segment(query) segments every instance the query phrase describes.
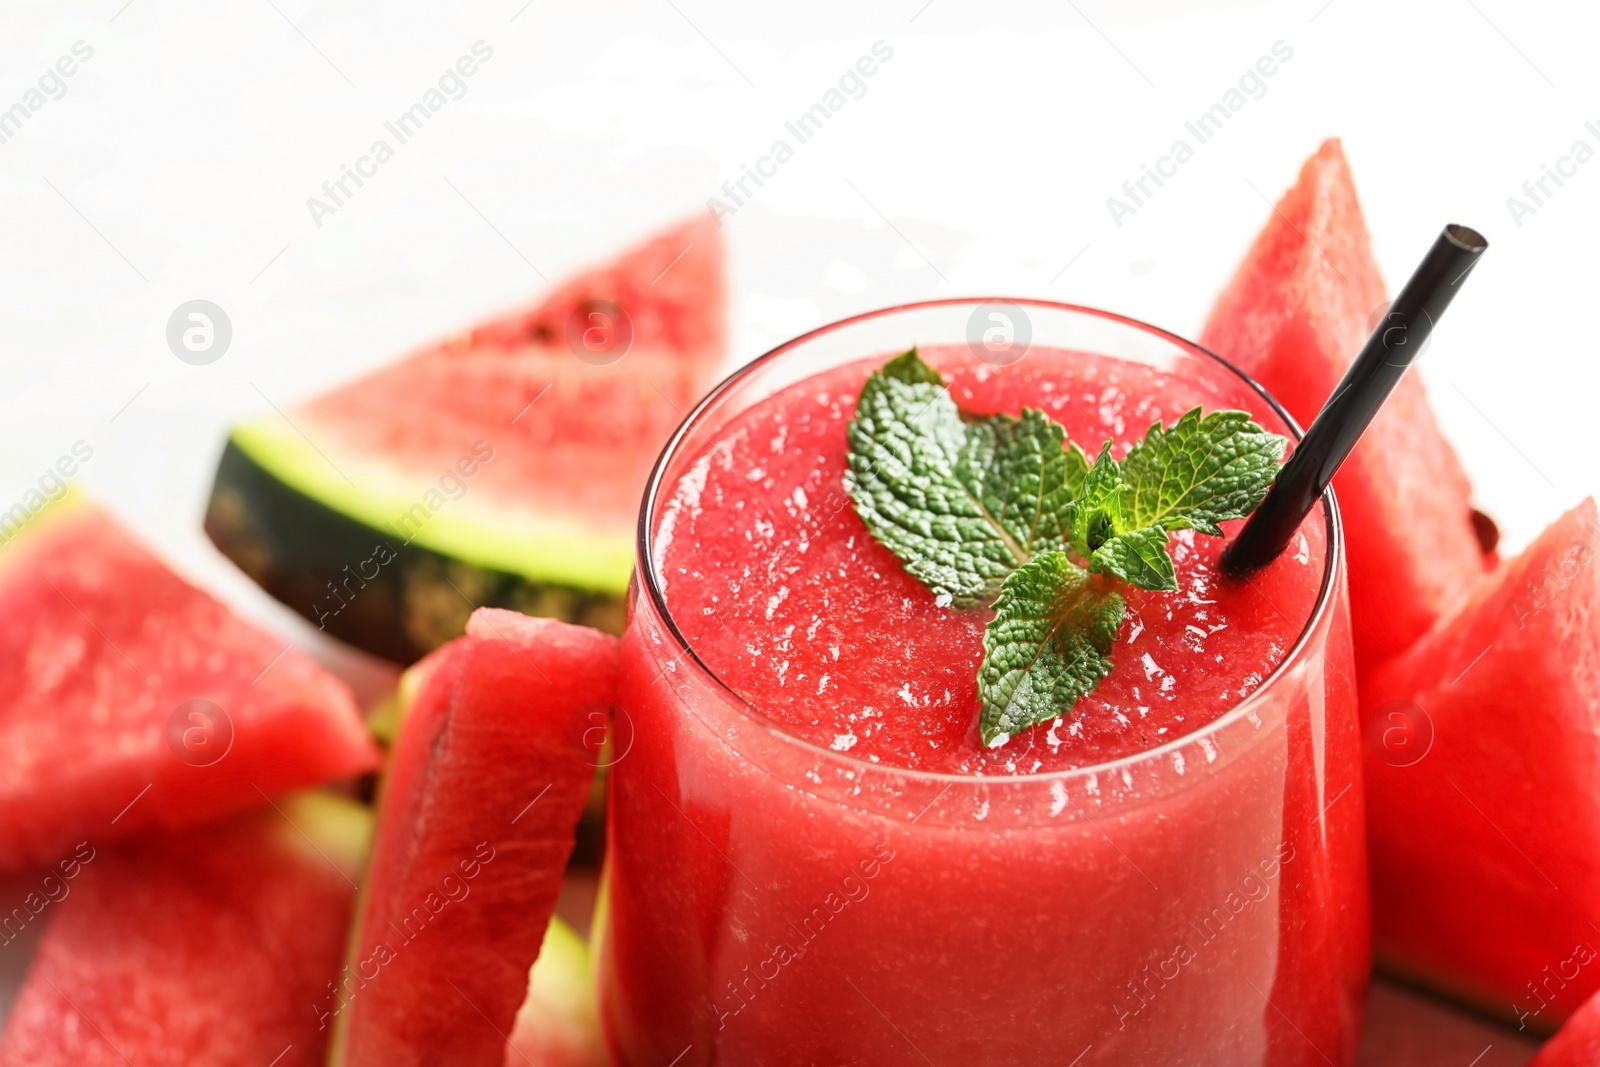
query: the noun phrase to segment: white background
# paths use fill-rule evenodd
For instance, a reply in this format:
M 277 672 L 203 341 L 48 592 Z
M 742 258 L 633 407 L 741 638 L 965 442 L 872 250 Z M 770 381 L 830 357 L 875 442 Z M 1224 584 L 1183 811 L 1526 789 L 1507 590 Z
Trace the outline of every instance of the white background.
M 735 285 L 731 363 L 844 314 L 909 299 L 976 293 L 1033 295 L 1109 307 L 1191 336 L 1275 200 L 1325 135 L 1343 136 L 1386 278 L 1397 285 L 1447 220 L 1481 228 L 1493 245 L 1420 366 L 1440 415 L 1513 549 L 1595 488 L 1594 242 L 1600 210 L 1600 159 L 1587 165 L 1519 228 L 1505 202 L 1581 137 L 1599 150 L 1595 8 L 1504 0 L 1072 3 L 916 0 L 755 5 L 686 0 L 381 5 L 370 0 L 97 1 L 6 5 L 0 16 L 0 109 L 11 106 L 80 39 L 94 55 L 0 152 L 0 507 L 9 507 L 78 439 L 95 449 L 81 479 L 185 574 L 309 646 L 313 632 L 254 588 L 211 548 L 198 529 L 213 466 L 229 423 L 298 401 L 486 314 L 532 299 L 551 280 L 695 209 L 760 156 L 879 39 L 894 58 L 725 225 Z M 1279 40 L 1294 57 L 1148 204 L 1117 228 L 1105 205 Z M 478 39 L 495 50 L 466 88 L 320 228 L 305 203 L 366 149 Z M 196 297 L 218 302 L 233 320 L 233 345 L 218 363 L 196 368 L 173 358 L 163 336 L 172 309 Z

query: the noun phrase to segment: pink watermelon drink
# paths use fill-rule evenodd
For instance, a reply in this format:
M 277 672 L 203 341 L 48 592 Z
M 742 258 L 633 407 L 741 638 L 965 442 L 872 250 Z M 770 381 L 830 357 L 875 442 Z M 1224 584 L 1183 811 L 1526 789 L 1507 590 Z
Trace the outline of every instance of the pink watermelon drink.
M 1130 588 L 1104 679 L 1061 715 L 1006 732 L 981 717 L 978 672 L 993 611 L 938 595 L 871 533 L 844 489 L 849 426 L 867 377 L 915 341 L 966 419 L 1039 408 L 1093 454 L 1104 440 L 1122 457 L 1155 421 L 1171 426 L 1190 409 L 1246 411 L 1269 432 L 1293 428 L 1255 386 L 1204 350 L 1126 319 L 1059 305 L 1026 304 L 1033 346 L 1003 367 L 981 345 L 953 344 L 986 309 L 971 301 L 944 301 L 861 316 L 792 342 L 730 379 L 690 419 L 663 457 L 645 507 L 638 592 L 625 642 L 618 706 L 632 721 L 633 748 L 613 767 L 609 913 L 600 952 L 602 1010 L 612 1048 L 622 1064 L 1320 1064 L 1352 1061 L 1369 953 L 1355 698 L 1338 522 L 1324 501 L 1285 555 L 1241 584 L 1222 579 L 1216 565 L 1224 540 L 1186 529 L 1170 536 L 1174 591 Z

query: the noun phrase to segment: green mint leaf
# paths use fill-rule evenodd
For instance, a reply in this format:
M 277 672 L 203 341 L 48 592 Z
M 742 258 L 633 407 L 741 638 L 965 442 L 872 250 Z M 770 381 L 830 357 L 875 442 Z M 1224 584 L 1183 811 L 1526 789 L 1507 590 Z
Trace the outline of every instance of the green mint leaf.
M 1123 597 L 1071 561 L 1063 551 L 1048 551 L 1020 567 L 1005 580 L 994 604 L 995 617 L 985 629 L 983 662 L 979 670 L 980 734 L 985 747 L 1001 744 L 1019 731 L 1064 714 L 1079 698 L 1092 692 L 1112 668 L 1109 654 L 1126 612 Z
M 890 360 L 879 372 L 887 377 L 911 384 L 929 384 L 942 387 L 943 381 L 937 370 L 922 361 L 915 346 L 906 352 Z
M 1178 588 L 1173 561 L 1167 549 L 1168 533 L 1158 525 L 1112 536 L 1096 549 L 1090 559 L 1090 570 L 1096 573 L 1105 573 L 1146 589 L 1161 591 L 1174 591 Z
M 1121 493 L 1124 488 L 1119 463 L 1110 456 L 1111 441 L 1107 440 L 1086 473 L 1082 488 L 1069 516 L 1073 546 L 1081 556 L 1087 559 L 1107 540 L 1116 534 L 1121 527 L 1120 517 Z
M 1203 415 L 1197 406 L 1168 428 L 1155 423 L 1122 461 L 1121 472 L 1125 487 L 1121 506 L 1126 530 L 1158 526 L 1166 530 L 1192 528 L 1213 536 L 1222 536 L 1219 522 L 1245 517 L 1261 503 L 1278 470 L 1287 445 L 1286 438 L 1263 430 L 1244 411 L 1222 410 Z
M 1081 449 L 1066 446 L 1064 429 L 1039 411 L 1025 408 L 1020 418 L 1000 414 L 967 426 L 967 446 L 956 469 L 957 477 L 1005 537 L 1018 564 L 1025 562 L 1036 552 L 1066 545 L 1075 490 L 1074 477 L 1077 466 L 1088 467 Z
M 845 486 L 868 530 L 900 559 L 904 567 L 937 595 L 966 605 L 992 595 L 1006 576 L 1025 560 L 1011 535 L 988 514 L 971 484 L 968 426 L 935 371 L 922 362 L 914 348 L 869 377 L 860 394 L 855 414 L 847 429 L 849 448 Z M 968 473 L 965 482 L 957 470 Z
M 964 605 L 992 599 L 1005 577 L 1039 551 L 1065 546 L 1074 494 L 1089 470 L 1083 450 L 1066 445 L 1063 428 L 1038 411 L 1025 409 L 1021 417 L 998 415 L 975 421 L 964 420 L 938 375 L 911 349 L 871 376 L 863 389 L 847 433 L 850 446 L 846 486 L 864 523 L 876 538 L 895 553 L 907 570 L 936 593 Z
M 1108 442 L 1090 470 L 1071 519 L 1073 545 L 1094 572 L 1110 574 L 1144 588 L 1168 592 L 1177 588 L 1173 565 L 1166 548 L 1168 532 L 1189 527 L 1217 537 L 1222 534 L 1219 522 L 1248 515 L 1261 501 L 1275 476 L 1287 441 L 1260 428 L 1242 411 L 1218 411 L 1205 416 L 1195 407 L 1168 428 L 1156 422 L 1120 463 L 1110 458 Z
M 1066 447 L 1066 484 L 1076 499 L 1083 494 L 1088 474 L 1091 468 L 1091 462 L 1082 448 L 1075 443 L 1069 442 Z

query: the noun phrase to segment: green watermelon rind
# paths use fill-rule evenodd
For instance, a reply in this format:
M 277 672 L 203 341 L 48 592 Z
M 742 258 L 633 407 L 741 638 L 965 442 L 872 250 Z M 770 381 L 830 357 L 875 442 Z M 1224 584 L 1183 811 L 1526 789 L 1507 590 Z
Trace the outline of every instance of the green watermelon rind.
M 289 795 L 275 802 L 283 818 L 276 821 L 282 843 L 291 850 L 306 853 L 308 862 L 332 864 L 347 879 L 359 882 L 371 843 L 375 820 L 371 809 L 352 799 L 321 788 Z
M 569 516 L 539 516 L 521 512 L 498 513 L 490 520 L 467 508 L 439 510 L 408 543 L 484 569 L 518 575 L 535 582 L 551 583 L 621 596 L 626 590 L 634 559 L 634 532 L 630 526 L 607 530 Z M 391 523 L 418 504 L 417 480 L 361 457 L 326 455 L 281 418 L 271 417 L 236 426 L 229 437 L 233 445 L 281 482 L 326 507 L 396 539 Z M 353 471 L 354 486 L 341 471 Z
M 0 542 L 0 559 L 15 558 L 19 555 L 21 547 L 37 538 L 41 532 L 56 522 L 73 514 L 88 501 L 87 497 L 76 489 L 69 486 L 63 493 L 48 500 L 18 525 L 3 528 L 4 537 Z
M 562 1045 L 557 1062 L 568 1065 L 605 1063 L 590 945 L 559 916 L 552 916 L 537 959 L 530 970 L 527 996 L 515 1019 L 505 1062 L 509 1065 L 532 1062 L 522 1050 L 524 1037 L 530 1033 L 552 1036 Z M 593 1048 L 579 1050 L 567 1044 L 577 1039 Z
M 580 935 L 557 915 L 553 915 L 547 928 L 538 958 L 530 970 L 529 990 L 537 990 L 549 1001 L 565 1000 L 577 1006 L 593 1003 L 589 946 Z
M 241 426 L 228 440 L 219 463 L 205 519 L 205 530 L 215 545 L 268 593 L 333 636 L 394 662 L 409 663 L 463 632 L 466 619 L 477 606 L 496 606 L 583 624 L 612 633 L 621 632 L 625 581 L 596 588 L 533 579 L 523 571 L 481 565 L 426 545 L 420 536 L 409 544 L 391 532 L 351 514 L 351 500 L 363 498 L 302 441 L 298 450 L 276 435 L 277 451 L 262 446 L 269 434 L 244 432 Z M 472 524 L 445 510 L 429 521 L 427 532 L 456 522 L 458 531 Z M 387 505 L 381 496 L 367 496 L 364 514 Z M 321 466 L 338 485 L 338 493 L 320 475 L 305 475 Z M 380 544 L 394 555 L 378 567 Z

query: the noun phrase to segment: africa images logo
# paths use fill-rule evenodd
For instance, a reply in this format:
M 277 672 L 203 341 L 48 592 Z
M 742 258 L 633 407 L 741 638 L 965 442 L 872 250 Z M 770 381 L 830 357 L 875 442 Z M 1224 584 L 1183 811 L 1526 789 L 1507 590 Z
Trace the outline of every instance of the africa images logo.
M 17 135 L 25 124 L 51 101 L 58 101 L 67 95 L 69 86 L 66 80 L 74 76 L 82 63 L 87 63 L 94 55 L 94 49 L 81 39 L 71 45 L 70 54 L 61 56 L 36 79 L 35 86 L 24 91 L 19 101 L 0 112 L 0 144 L 5 144 Z
M 1140 176 L 1122 182 L 1123 197 L 1108 196 L 1106 204 L 1111 219 L 1118 229 L 1122 228 L 1124 218 L 1136 214 L 1167 181 L 1177 176 L 1180 166 L 1195 158 L 1197 149 L 1221 133 L 1227 123 L 1250 102 L 1264 97 L 1269 90 L 1268 81 L 1294 57 L 1294 50 L 1286 41 L 1278 40 L 1250 67 L 1224 92 L 1219 100 L 1193 119 L 1184 123 L 1184 131 L 1195 140 L 1193 146 L 1184 136 L 1175 140 L 1167 153 L 1156 158 L 1154 168 L 1142 162 Z
M 825 125 L 852 100 L 859 100 L 868 93 L 867 79 L 873 77 L 894 55 L 894 48 L 880 38 L 871 45 L 869 54 L 863 54 L 840 74 L 834 86 L 827 89 L 817 101 L 791 121 L 783 123 L 785 132 L 793 138 L 777 137 L 770 146 L 768 153 L 757 158 L 753 164 L 741 164 L 739 177 L 723 181 L 721 192 L 727 198 L 709 197 L 706 205 L 720 228 L 725 218 L 733 215 L 756 195 L 751 183 L 758 189 L 777 174 L 780 167 L 795 157 L 797 146 L 802 146 L 821 132 Z
M 405 144 L 421 132 L 427 123 L 450 102 L 462 100 L 469 90 L 468 82 L 494 55 L 494 49 L 481 39 L 470 45 L 470 55 L 462 55 L 436 79 L 436 84 L 426 89 L 419 100 L 383 126 L 395 144 L 383 137 L 374 140 L 367 152 L 357 157 L 353 166 L 342 163 L 339 175 L 324 181 L 321 191 L 323 195 L 307 197 L 306 204 L 311 219 L 318 229 L 322 228 L 324 217 L 335 214 L 371 179 L 376 177 L 380 166 L 395 158 L 397 147 Z

